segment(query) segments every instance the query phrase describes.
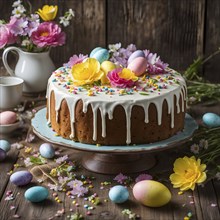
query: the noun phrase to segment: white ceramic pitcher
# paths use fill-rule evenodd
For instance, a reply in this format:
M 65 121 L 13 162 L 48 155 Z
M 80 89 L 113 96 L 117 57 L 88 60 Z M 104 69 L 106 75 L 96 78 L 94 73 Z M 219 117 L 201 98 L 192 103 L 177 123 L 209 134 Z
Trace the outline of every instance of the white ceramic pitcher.
M 32 93 L 45 91 L 47 87 L 47 82 L 52 73 L 55 69 L 55 68 L 54 64 L 49 55 L 49 51 L 45 52 L 37 53 L 25 52 L 20 49 L 21 48 L 14 47 L 9 47 L 4 50 L 2 57 L 4 65 L 6 69 L 11 76 L 15 76 L 19 77 L 24 80 L 23 92 L 28 93 Z M 17 52 L 18 56 L 18 61 L 14 70 L 11 69 L 8 63 L 7 56 L 10 51 L 14 51 Z

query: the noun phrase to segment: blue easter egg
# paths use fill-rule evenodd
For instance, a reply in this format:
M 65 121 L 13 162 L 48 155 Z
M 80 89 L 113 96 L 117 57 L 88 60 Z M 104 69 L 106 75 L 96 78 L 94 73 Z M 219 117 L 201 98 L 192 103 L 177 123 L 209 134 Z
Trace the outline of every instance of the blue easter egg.
M 36 186 L 32 187 L 27 190 L 26 190 L 24 195 L 27 200 L 33 202 L 40 202 L 44 200 L 48 197 L 49 193 L 48 189 L 44 187 L 40 186 Z
M 41 156 L 44 156 L 42 157 L 50 159 L 54 157 L 55 153 L 55 151 L 52 145 L 48 143 L 45 143 L 41 145 L 39 149 Z
M 220 116 L 214 113 L 206 113 L 205 115 L 204 113 L 202 120 L 203 118 L 203 123 L 207 126 L 211 128 L 214 127 L 219 127 L 220 125 Z
M 107 49 L 103 48 L 96 48 L 90 53 L 90 57 L 93 58 L 97 59 L 100 63 L 101 63 L 109 59 L 109 53 Z
M 6 152 L 4 150 L 0 149 L 0 162 L 4 160 L 6 157 Z
M 90 54 L 89 57 L 93 57 L 93 55 L 99 50 L 104 48 L 101 47 L 97 47 L 93 49 Z
M 135 58 L 140 57 L 145 57 L 145 55 L 143 51 L 141 50 L 137 50 L 131 54 L 128 60 L 128 64 L 130 64 Z
M 8 152 L 11 148 L 11 146 L 9 142 L 5 140 L 0 140 L 0 149 L 5 150 L 3 151 Z
M 14 184 L 18 186 L 21 186 L 26 185 L 31 182 L 32 178 L 33 178 L 32 174 L 28 171 L 22 170 L 24 171 L 18 171 L 14 173 L 10 176 L 10 181 Z
M 122 203 L 128 200 L 129 196 L 129 192 L 128 192 L 127 188 L 121 185 L 117 185 L 113 187 L 112 187 L 109 192 L 109 197 L 112 202 L 117 203 Z

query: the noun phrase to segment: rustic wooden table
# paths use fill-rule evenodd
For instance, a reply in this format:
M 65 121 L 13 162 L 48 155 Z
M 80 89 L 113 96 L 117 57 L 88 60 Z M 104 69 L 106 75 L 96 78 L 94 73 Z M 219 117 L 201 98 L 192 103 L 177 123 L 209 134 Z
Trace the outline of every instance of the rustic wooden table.
M 93 207 L 96 209 L 91 210 L 91 215 L 87 215 L 84 206 L 86 204 L 93 205 L 82 198 L 75 198 L 79 206 L 73 205 L 73 199 L 69 198 L 65 192 L 58 192 L 61 203 L 56 202 L 53 195 L 53 191 L 50 190 L 49 198 L 42 202 L 38 203 L 31 203 L 24 199 L 24 191 L 31 186 L 36 185 L 41 185 L 35 178 L 30 185 L 22 187 L 14 186 L 9 180 L 9 176 L 8 172 L 28 168 L 20 167 L 17 168 L 14 164 L 21 163 L 22 154 L 20 150 L 13 148 L 8 154 L 7 159 L 0 163 L 0 220 L 6 220 L 18 218 L 25 220 L 67 219 L 72 213 L 79 212 L 84 216 L 84 219 L 91 219 L 98 220 L 104 219 L 108 220 L 119 219 L 128 219 L 128 216 L 122 214 L 122 210 L 128 209 L 137 214 L 144 220 L 183 220 L 188 213 L 193 214 L 191 219 L 206 220 L 216 220 L 220 219 L 220 181 L 209 181 L 204 187 L 200 186 L 193 191 L 188 191 L 181 195 L 178 195 L 178 189 L 174 189 L 168 180 L 169 176 L 172 172 L 173 162 L 178 156 L 182 156 L 187 149 L 187 146 L 178 146 L 177 148 L 164 151 L 156 154 L 157 162 L 156 166 L 150 170 L 145 172 L 153 176 L 153 178 L 163 182 L 170 190 L 172 194 L 171 202 L 160 208 L 149 208 L 137 203 L 132 194 L 132 189 L 129 187 L 130 196 L 128 201 L 122 204 L 113 204 L 108 198 L 108 194 L 110 187 L 118 183 L 113 180 L 116 175 L 103 175 L 90 172 L 81 167 L 76 172 L 77 175 L 82 174 L 86 176 L 92 176 L 96 178 L 92 182 L 94 187 L 90 189 L 91 193 L 97 193 L 101 200 L 101 204 Z M 7 139 L 11 144 L 25 139 L 26 133 L 19 130 L 8 135 L 0 134 L 0 139 Z M 201 105 L 191 109 L 190 114 L 199 118 L 207 109 Z M 71 157 L 80 164 L 82 159 L 86 153 L 74 150 L 71 150 Z M 32 147 L 37 148 L 44 142 L 37 137 L 31 144 Z M 6 200 L 9 190 L 14 194 L 14 200 Z M 24 100 L 35 101 L 40 97 L 24 97 Z M 101 184 L 104 182 L 111 182 L 111 184 L 106 186 L 102 189 Z M 219 105 L 213 108 L 216 112 L 220 114 Z M 64 153 L 67 148 L 60 146 L 56 146 L 58 149 L 62 149 Z M 44 105 L 46 101 L 41 101 L 37 105 Z M 139 174 L 132 174 L 131 177 L 136 178 Z M 61 213 L 60 217 L 55 215 Z M 44 94 L 40 96 L 45 97 Z

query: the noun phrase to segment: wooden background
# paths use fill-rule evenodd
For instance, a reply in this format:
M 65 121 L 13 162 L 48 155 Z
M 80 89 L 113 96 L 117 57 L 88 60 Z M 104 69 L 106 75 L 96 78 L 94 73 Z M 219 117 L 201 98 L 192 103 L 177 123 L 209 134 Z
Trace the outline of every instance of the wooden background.
M 52 5 L 57 4 L 59 7 L 58 15 L 61 16 L 68 8 L 72 8 L 76 12 L 76 16 L 69 27 L 64 29 L 67 34 L 67 42 L 65 46 L 53 49 L 51 55 L 57 67 L 68 61 L 69 57 L 75 54 L 81 53 L 88 54 L 94 47 L 101 46 L 106 47 L 110 44 L 121 42 L 124 47 L 131 43 L 136 44 L 139 49 L 149 49 L 153 52 L 157 52 L 161 56 L 162 60 L 170 64 L 170 67 L 177 69 L 179 71 L 183 71 L 199 56 L 207 56 L 218 49 L 220 45 L 220 0 L 30 0 L 33 6 L 34 11 L 46 4 Z M 206 78 L 213 82 L 220 82 L 220 55 L 218 55 L 204 66 L 203 73 Z M 0 11 L 1 9 L 0 19 L 9 19 L 11 13 L 13 0 L 0 0 Z

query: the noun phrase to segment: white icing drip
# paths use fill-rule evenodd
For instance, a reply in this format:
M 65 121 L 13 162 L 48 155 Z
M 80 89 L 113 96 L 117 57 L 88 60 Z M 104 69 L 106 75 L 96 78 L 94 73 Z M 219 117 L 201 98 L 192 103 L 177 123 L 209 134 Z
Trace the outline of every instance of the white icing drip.
M 66 99 L 70 114 L 71 129 L 71 133 L 70 137 L 73 138 L 75 135 L 74 127 L 75 119 L 75 107 L 77 102 L 81 99 L 83 103 L 83 111 L 85 114 L 90 103 L 93 113 L 93 140 L 96 141 L 97 139 L 97 112 L 99 108 L 101 116 L 102 132 L 102 137 L 106 137 L 106 114 L 108 114 L 108 117 L 111 121 L 113 118 L 114 109 L 117 105 L 121 105 L 124 108 L 126 117 L 126 135 L 127 133 L 126 141 L 127 145 L 131 143 L 131 113 L 133 105 L 141 106 L 144 108 L 145 116 L 145 123 L 149 123 L 149 117 L 148 113 L 150 104 L 153 103 L 156 107 L 157 113 L 157 117 L 158 125 L 161 125 L 162 119 L 162 115 L 163 103 L 166 99 L 168 106 L 168 113 L 171 114 L 171 127 L 174 128 L 174 94 L 177 100 L 176 105 L 178 114 L 180 111 L 180 105 L 179 107 L 180 94 L 182 98 L 182 112 L 184 112 L 184 101 L 186 98 L 186 86 L 184 81 L 179 75 L 180 81 L 180 85 L 173 85 L 168 89 L 163 90 L 160 95 L 153 93 L 146 97 L 139 95 L 141 94 L 136 93 L 132 95 L 118 96 L 116 93 L 112 99 L 110 96 L 105 94 L 99 94 L 99 97 L 94 96 L 87 96 L 86 92 L 82 92 L 78 95 L 69 93 L 67 89 L 64 88 L 57 83 L 52 81 L 56 77 L 52 75 L 49 81 L 48 86 L 47 92 L 48 104 L 48 120 L 50 123 L 50 109 L 51 107 L 50 102 L 51 96 L 51 92 L 54 91 L 55 97 L 55 102 L 56 120 L 58 120 L 58 113 L 63 99 Z
M 71 131 L 70 138 L 74 138 L 75 136 L 74 124 L 75 122 L 75 108 L 77 101 L 78 103 L 79 98 L 74 99 L 74 100 L 73 102 L 71 97 L 66 97 L 66 101 L 69 109 L 70 117 L 70 121 Z

